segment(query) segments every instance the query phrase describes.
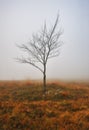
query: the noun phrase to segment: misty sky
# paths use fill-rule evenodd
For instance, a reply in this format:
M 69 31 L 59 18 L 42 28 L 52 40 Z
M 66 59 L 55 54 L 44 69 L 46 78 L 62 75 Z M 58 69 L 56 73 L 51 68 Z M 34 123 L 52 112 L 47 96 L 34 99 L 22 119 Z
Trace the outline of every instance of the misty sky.
M 27 43 L 31 37 L 32 34 L 40 30 L 45 20 L 49 28 L 50 26 L 54 24 L 58 12 L 59 10 L 60 18 L 60 26 L 63 30 L 63 34 L 61 38 L 61 39 L 64 43 L 62 47 L 61 46 L 61 51 L 60 56 L 49 60 L 47 66 L 47 77 L 50 78 L 80 80 L 89 80 L 89 0 L 0 0 L 0 80 L 26 79 L 40 79 L 42 76 L 41 72 L 33 67 L 29 65 L 25 64 L 21 64 L 15 61 L 14 58 L 21 56 L 23 54 L 16 46 L 16 44 L 20 44 Z

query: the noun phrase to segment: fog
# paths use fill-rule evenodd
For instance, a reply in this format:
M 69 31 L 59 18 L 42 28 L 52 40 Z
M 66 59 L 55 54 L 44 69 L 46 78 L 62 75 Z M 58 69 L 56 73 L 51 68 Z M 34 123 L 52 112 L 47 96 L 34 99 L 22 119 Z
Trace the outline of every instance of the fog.
M 59 57 L 54 58 L 49 60 L 47 64 L 47 78 L 50 79 L 74 80 L 89 80 L 89 26 L 89 0 L 0 0 L 0 80 L 7 80 L 28 79 L 41 79 L 42 75 L 40 71 L 34 68 L 33 66 L 16 62 L 14 58 L 24 55 L 16 46 L 16 44 L 24 44 L 28 42 L 31 37 L 33 33 L 40 31 L 40 30 L 46 20 L 48 27 L 49 27 L 54 24 L 58 12 L 59 10 L 60 18 L 60 26 L 63 30 L 63 34 L 61 38 L 64 44 L 61 48 Z

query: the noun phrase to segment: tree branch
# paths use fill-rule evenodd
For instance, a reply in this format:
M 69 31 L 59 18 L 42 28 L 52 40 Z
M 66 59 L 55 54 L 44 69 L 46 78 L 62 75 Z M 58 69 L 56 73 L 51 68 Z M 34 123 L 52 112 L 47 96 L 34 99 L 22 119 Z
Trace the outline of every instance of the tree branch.
M 38 69 L 43 73 L 43 71 L 39 66 L 35 65 L 36 64 L 31 61 L 26 60 L 28 59 L 21 58 L 23 59 L 19 58 L 16 58 L 17 62 L 30 64 L 31 65 Z

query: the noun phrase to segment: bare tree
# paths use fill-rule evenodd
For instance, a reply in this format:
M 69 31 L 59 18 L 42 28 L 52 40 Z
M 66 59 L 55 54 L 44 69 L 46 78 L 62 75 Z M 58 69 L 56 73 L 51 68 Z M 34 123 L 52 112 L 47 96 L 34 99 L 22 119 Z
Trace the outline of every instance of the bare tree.
M 27 63 L 33 66 L 39 70 L 43 73 L 43 91 L 45 94 L 46 90 L 46 71 L 47 63 L 48 59 L 55 57 L 59 55 L 59 49 L 61 45 L 61 41 L 59 41 L 59 39 L 62 33 L 60 29 L 57 28 L 57 26 L 59 22 L 59 16 L 58 14 L 54 25 L 55 26 L 50 27 L 52 28 L 48 30 L 45 22 L 43 29 L 41 29 L 41 30 L 38 34 L 34 34 L 32 35 L 32 39 L 26 44 L 22 44 L 21 46 L 17 46 L 29 55 L 26 57 L 18 58 L 17 60 L 22 63 Z

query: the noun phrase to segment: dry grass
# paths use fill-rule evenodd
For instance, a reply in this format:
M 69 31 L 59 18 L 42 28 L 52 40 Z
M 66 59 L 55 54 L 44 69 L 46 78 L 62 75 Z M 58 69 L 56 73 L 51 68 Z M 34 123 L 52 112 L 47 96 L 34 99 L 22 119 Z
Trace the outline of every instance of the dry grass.
M 76 83 L 56 82 L 48 82 L 47 87 L 46 97 L 44 101 L 44 96 L 42 92 L 42 85 L 40 82 L 26 81 L 1 81 L 0 84 L 0 130 L 89 130 L 89 83 Z

